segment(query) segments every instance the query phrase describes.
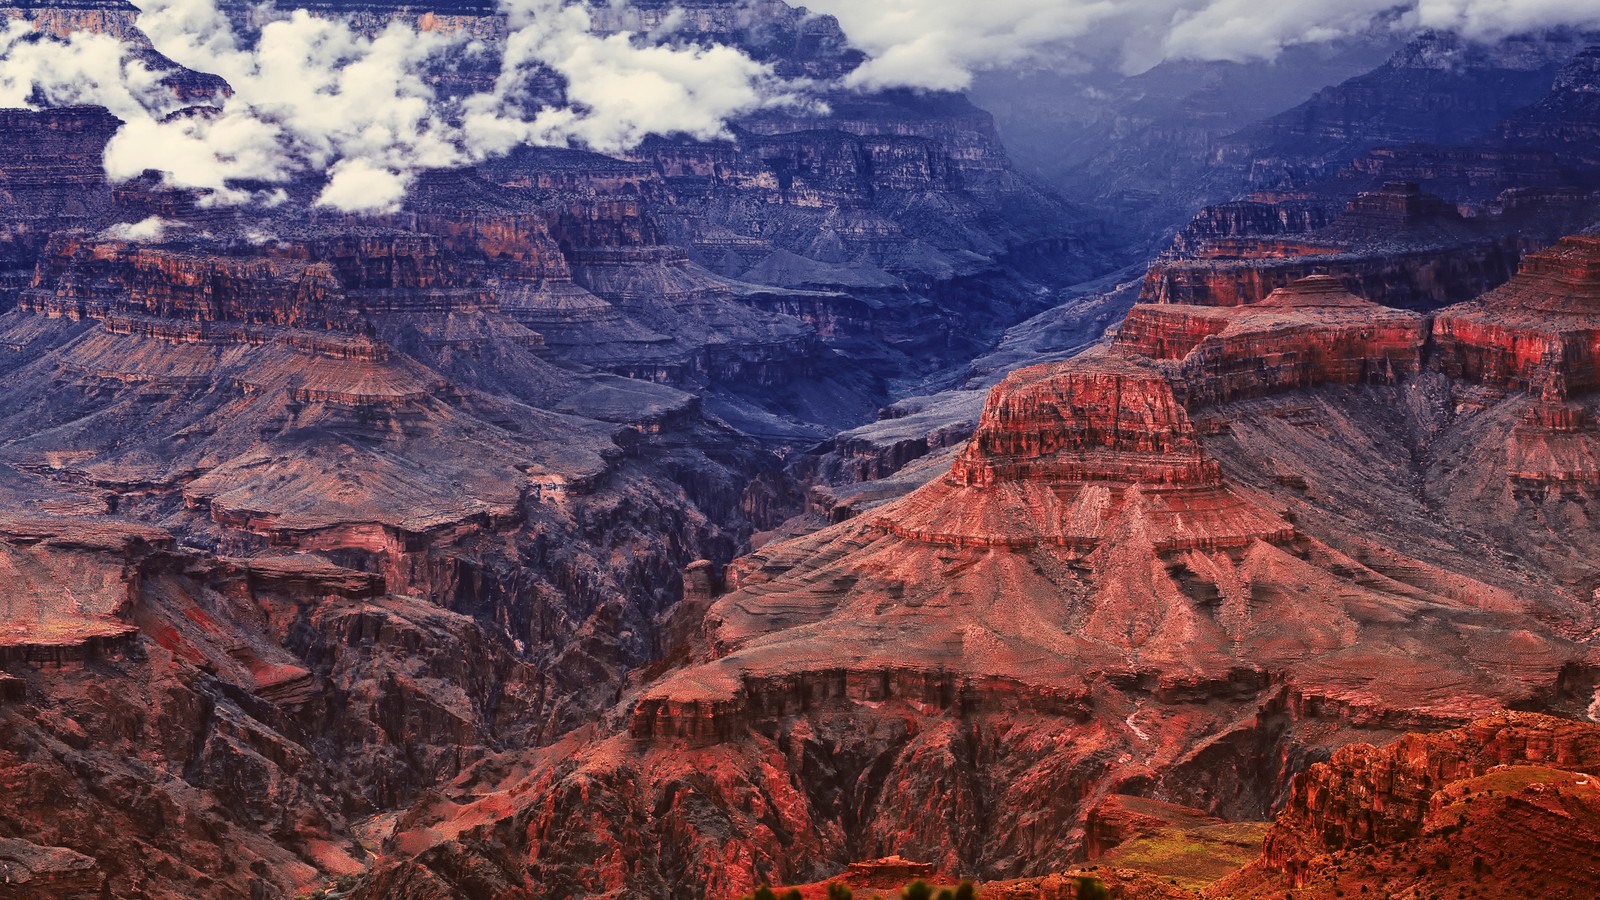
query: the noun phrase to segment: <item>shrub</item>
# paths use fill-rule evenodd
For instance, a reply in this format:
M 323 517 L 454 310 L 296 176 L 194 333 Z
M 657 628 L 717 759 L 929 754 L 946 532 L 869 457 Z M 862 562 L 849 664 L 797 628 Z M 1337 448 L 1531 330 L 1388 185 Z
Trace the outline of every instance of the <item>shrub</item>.
M 853 900 L 853 892 L 849 885 L 842 882 L 833 882 L 828 885 L 827 894 L 828 900 Z
M 901 900 L 933 900 L 933 889 L 925 882 L 918 880 L 910 883 L 902 890 Z
M 976 900 L 977 896 L 977 892 L 974 884 L 969 880 L 964 880 L 958 886 L 955 892 L 955 900 Z
M 1089 876 L 1079 876 L 1076 883 L 1076 900 L 1110 900 L 1110 891 L 1100 879 Z

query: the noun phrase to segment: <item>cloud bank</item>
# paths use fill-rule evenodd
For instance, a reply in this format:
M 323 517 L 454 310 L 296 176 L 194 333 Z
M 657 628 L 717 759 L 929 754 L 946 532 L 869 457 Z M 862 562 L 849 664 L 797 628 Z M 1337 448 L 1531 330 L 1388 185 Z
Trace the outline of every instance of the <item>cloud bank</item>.
M 1287 47 L 1354 36 L 1376 28 L 1410 31 L 1433 29 L 1454 31 L 1472 39 L 1491 39 L 1519 32 L 1561 26 L 1600 27 L 1600 4 L 1593 0 L 1212 0 L 987 0 L 979 6 L 967 0 L 807 0 L 808 9 L 836 17 L 854 45 L 866 53 L 870 60 L 848 77 L 849 85 L 867 89 L 899 87 L 957 90 L 967 87 L 976 71 L 1025 65 L 1113 65 L 1134 73 L 1167 59 L 1232 60 L 1274 59 Z
M 416 171 L 468 164 L 525 145 L 583 146 L 609 153 L 635 146 L 646 134 L 684 134 L 703 139 L 724 136 L 728 119 L 763 107 L 798 102 L 797 88 L 775 77 L 769 67 L 730 47 L 653 43 L 629 33 L 596 34 L 588 5 L 580 0 L 505 0 L 510 28 L 492 90 L 463 97 L 441 97 L 431 77 L 487 51 L 464 37 L 393 23 L 375 36 L 362 35 L 348 23 L 299 10 L 266 24 L 247 42 L 211 0 L 140 0 L 137 23 L 157 52 L 186 68 L 223 77 L 233 91 L 209 107 L 183 109 L 169 85 L 132 48 L 104 35 L 76 34 L 65 42 L 30 33 L 27 24 L 13 23 L 0 32 L 0 106 L 101 104 L 127 123 L 106 147 L 107 174 L 120 181 L 154 168 L 173 186 L 206 189 L 211 203 L 282 200 L 282 191 L 239 188 L 238 184 L 278 185 L 312 172 L 327 176 L 317 203 L 345 211 L 379 212 L 397 209 Z M 536 89 L 552 72 L 566 81 L 565 103 L 549 105 Z
M 689 16 L 669 15 L 649 34 L 602 32 L 590 3 L 626 0 L 500 0 L 509 33 L 493 50 L 465 37 L 394 23 L 375 35 L 363 34 L 347 22 L 298 10 L 279 14 L 251 33 L 241 35 L 211 0 L 134 0 L 140 11 L 136 23 L 158 53 L 188 69 L 220 76 L 233 91 L 197 108 L 182 97 L 151 54 L 101 34 L 77 33 L 64 41 L 35 33 L 22 21 L 0 26 L 0 106 L 103 105 L 126 123 L 107 147 L 106 168 L 112 179 L 127 179 L 154 168 L 172 185 L 205 190 L 211 203 L 282 203 L 285 183 L 311 175 L 324 180 L 316 203 L 349 212 L 396 210 L 417 171 L 468 164 L 527 145 L 583 146 L 603 152 L 625 151 L 649 134 L 682 134 L 704 139 L 726 135 L 728 120 L 766 107 L 801 104 L 814 87 L 964 89 L 976 71 L 1000 67 L 1114 65 L 1134 72 L 1168 58 L 1220 60 L 1272 59 L 1288 46 L 1338 39 L 1372 30 L 1444 29 L 1478 39 L 1555 26 L 1600 26 L 1600 2 L 1591 0 L 1012 0 L 816 0 L 806 3 L 813 12 L 833 15 L 868 60 L 836 86 L 786 81 L 738 48 L 683 42 L 671 32 Z M 493 86 L 465 96 L 442 96 L 436 85 L 465 61 L 489 65 Z

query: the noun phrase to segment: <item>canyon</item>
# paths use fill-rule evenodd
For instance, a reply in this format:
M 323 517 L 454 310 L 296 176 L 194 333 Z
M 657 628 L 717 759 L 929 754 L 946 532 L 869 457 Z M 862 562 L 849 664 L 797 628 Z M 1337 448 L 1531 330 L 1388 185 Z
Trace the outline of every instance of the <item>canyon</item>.
M 602 33 L 674 28 L 680 42 L 734 46 L 786 77 L 815 80 L 821 102 L 738 116 L 719 140 L 654 134 L 627 151 L 527 146 L 470 166 L 419 173 L 397 212 L 358 215 L 316 205 L 313 182 L 289 182 L 278 204 L 233 206 L 150 173 L 113 182 L 104 167 L 119 120 L 97 106 L 0 110 L 0 892 L 0 898 L 304 898 L 740 897 L 759 883 L 890 891 L 909 878 L 975 879 L 986 897 L 1070 897 L 1092 875 L 1119 896 L 1237 898 L 1474 890 L 1489 875 L 1528 890 L 1595 891 L 1600 668 L 1595 490 L 1600 489 L 1600 162 L 1591 154 L 1598 67 L 1588 36 L 1563 31 L 1479 46 L 1446 35 L 1330 52 L 1299 81 L 1238 105 L 1257 68 L 1164 65 L 1061 112 L 1093 117 L 1054 179 L 1008 148 L 1017 122 L 985 111 L 986 93 L 839 88 L 863 58 L 836 21 L 777 2 L 637 2 L 593 11 Z M 135 8 L 114 0 L 0 6 L 45 33 L 93 32 L 132 41 L 162 95 L 199 107 L 230 88 L 149 49 Z M 312 4 L 372 35 L 397 22 L 503 43 L 507 19 L 488 4 L 354 4 Z M 440 77 L 445 94 L 492 86 L 496 69 L 470 57 Z M 1192 72 L 1212 72 L 1199 98 L 1227 109 L 1182 111 Z M 1200 868 L 1151 861 L 1163 840 L 1189 848 Z M 259 27 L 268 11 L 224 3 L 230 20 Z

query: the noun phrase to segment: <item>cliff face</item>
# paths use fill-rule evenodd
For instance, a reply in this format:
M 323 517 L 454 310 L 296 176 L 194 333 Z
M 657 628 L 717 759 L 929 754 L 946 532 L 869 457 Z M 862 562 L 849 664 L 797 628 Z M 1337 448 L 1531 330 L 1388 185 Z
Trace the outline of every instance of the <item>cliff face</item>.
M 1598 883 L 1594 840 L 1600 808 L 1589 773 L 1600 763 L 1600 730 L 1591 724 L 1522 713 L 1505 713 L 1458 730 L 1432 735 L 1410 735 L 1382 749 L 1360 744 L 1344 748 L 1295 779 L 1287 803 L 1268 836 L 1261 859 L 1208 892 L 1215 898 L 1277 896 L 1288 886 L 1299 896 L 1318 898 L 1377 889 L 1392 892 L 1458 891 L 1464 896 L 1483 896 L 1487 890 L 1520 889 L 1580 895 L 1593 891 Z
M 1012 374 L 992 391 L 976 433 L 951 470 L 952 478 L 968 486 L 990 486 L 1002 482 L 1064 482 L 1099 480 L 1155 485 L 1215 485 L 1219 477 L 1214 465 L 1204 462 L 1190 422 L 1164 379 L 1152 372 L 1106 357 L 1082 363 L 1065 372 L 1052 368 L 1029 368 Z
M 227 322 L 352 330 L 359 319 L 333 264 L 294 260 L 220 258 L 206 253 L 182 253 L 118 243 L 99 243 L 86 234 L 60 235 L 46 248 L 31 289 L 24 292 L 20 305 L 31 311 L 76 319 L 115 316 L 149 316 L 176 321 Z
M 55 229 L 83 224 L 104 213 L 111 201 L 102 166 L 102 149 L 120 123 L 101 108 L 74 108 L 44 111 L 0 110 L 0 225 L 0 310 L 13 306 L 21 289 L 29 282 L 34 263 Z
M 1600 237 L 1586 235 L 1567 238 L 1551 249 L 1528 257 L 1519 275 L 1505 286 L 1474 301 L 1442 310 L 1435 322 L 1435 367 L 1447 374 L 1485 384 L 1530 392 L 1550 401 L 1562 401 L 1600 386 L 1597 353 L 1600 343 Z
M 17 600 L 37 602 L 47 617 L 24 635 L 7 634 L 0 659 L 21 687 L 0 712 L 7 856 L 21 835 L 45 843 L 23 857 L 20 882 L 44 896 L 76 896 L 75 890 L 179 896 L 193 892 L 284 893 L 319 876 L 359 871 L 364 852 L 352 839 L 352 818 L 404 802 L 425 784 L 450 775 L 500 740 L 519 741 L 539 694 L 533 671 L 488 640 L 473 621 L 419 600 L 384 595 L 384 579 L 309 557 L 218 560 L 126 535 L 127 527 L 112 521 L 61 517 L 6 522 L 3 548 L 8 555 L 28 553 L 37 571 L 54 565 L 81 581 L 93 576 L 92 551 L 122 541 L 116 608 L 102 615 L 122 628 L 114 644 L 96 626 L 62 616 L 60 592 L 46 590 Z
M 1411 183 L 1392 183 L 1380 191 L 1360 195 L 1349 202 L 1344 212 L 1324 227 L 1296 234 L 1283 232 L 1280 218 L 1259 213 L 1246 220 L 1252 234 L 1239 234 L 1243 227 L 1227 227 L 1227 217 L 1206 213 L 1164 257 L 1152 263 L 1145 280 L 1143 299 L 1148 302 L 1224 306 L 1256 303 L 1275 290 L 1311 275 L 1335 275 L 1351 292 L 1388 306 L 1427 310 L 1478 295 L 1506 281 L 1516 270 L 1523 246 L 1520 237 L 1499 237 L 1483 226 L 1464 220 L 1455 210 Z M 1222 232 L 1213 236 L 1206 229 L 1213 224 L 1222 225 Z
M 1429 335 L 1427 319 L 1414 313 L 1384 308 L 1350 294 L 1335 276 L 1313 276 L 1273 292 L 1261 302 L 1237 308 L 1144 303 L 1134 307 L 1118 330 L 1115 345 L 1156 360 L 1172 360 L 1176 384 L 1190 404 L 1213 404 L 1320 384 L 1396 384 L 1422 371 L 1424 347 Z

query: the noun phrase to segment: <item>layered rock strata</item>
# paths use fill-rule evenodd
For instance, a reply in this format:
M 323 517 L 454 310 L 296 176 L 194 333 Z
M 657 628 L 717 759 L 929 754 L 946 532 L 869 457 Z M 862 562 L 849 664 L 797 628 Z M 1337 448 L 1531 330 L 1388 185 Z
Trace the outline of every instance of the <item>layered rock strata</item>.
M 1473 301 L 1440 311 L 1434 322 L 1434 367 L 1449 375 L 1484 384 L 1529 392 L 1549 401 L 1559 402 L 1600 387 L 1600 248 L 1600 235 L 1580 235 L 1564 238 L 1556 247 L 1530 256 L 1517 276 L 1508 284 Z
M 1388 746 L 1353 745 L 1296 777 L 1285 806 L 1267 837 L 1261 859 L 1206 893 L 1217 899 L 1280 896 L 1288 888 L 1298 896 L 1320 898 L 1378 891 L 1404 896 L 1436 892 L 1485 897 L 1488 890 L 1523 889 L 1559 896 L 1584 896 L 1600 887 L 1600 855 L 1595 849 L 1600 827 L 1600 798 L 1592 774 L 1600 764 L 1600 729 L 1592 724 L 1524 713 L 1504 713 L 1457 730 L 1433 735 L 1412 734 Z
M 1336 275 L 1353 293 L 1389 306 L 1428 310 L 1482 293 L 1505 282 L 1515 273 L 1523 245 L 1515 236 L 1501 237 L 1462 217 L 1455 209 L 1411 183 L 1399 182 L 1351 200 L 1342 214 L 1324 227 L 1298 234 L 1281 235 L 1275 227 L 1262 234 L 1207 238 L 1174 248 L 1149 267 L 1142 296 L 1146 302 L 1225 306 L 1255 303 L 1293 282 L 1312 275 Z
M 1156 360 L 1171 361 L 1175 384 L 1189 404 L 1213 404 L 1323 384 L 1396 384 L 1421 372 L 1429 331 L 1427 318 L 1414 313 L 1385 308 L 1352 295 L 1334 276 L 1314 276 L 1278 289 L 1260 302 L 1240 307 L 1216 307 L 1176 304 L 1141 304 L 1134 307 L 1117 331 L 1115 346 Z
M 1379 473 L 1367 489 L 1414 498 L 1396 509 L 1425 559 L 1372 544 L 1360 505 L 1345 503 L 1334 489 L 1274 481 L 1271 453 L 1297 453 L 1303 438 L 1256 439 L 1241 423 L 1211 439 L 1195 426 L 1156 359 L 1118 346 L 1014 373 L 993 390 L 973 438 L 947 475 L 849 522 L 764 547 L 728 568 L 726 593 L 689 614 L 681 660 L 626 700 L 594 736 L 574 737 L 503 781 L 491 765 L 448 801 L 412 811 L 365 896 L 426 896 L 462 872 L 499 878 L 506 889 L 650 893 L 687 880 L 730 895 L 759 882 L 800 883 L 843 870 L 845 862 L 892 853 L 934 864 L 940 872 L 993 878 L 1037 874 L 1082 858 L 1091 813 L 1108 794 L 1131 789 L 1199 803 L 1226 816 L 1264 816 L 1290 769 L 1358 736 L 1465 722 L 1511 703 L 1577 710 L 1593 699 L 1584 605 L 1540 575 L 1524 580 L 1436 549 L 1454 539 L 1432 526 L 1407 472 Z M 1330 477 L 1385 447 L 1337 418 L 1342 407 L 1380 402 L 1419 378 L 1421 318 L 1373 308 L 1315 281 L 1261 311 L 1233 310 L 1241 335 L 1268 324 L 1327 349 L 1318 369 L 1207 408 L 1239 411 L 1254 403 L 1298 408 L 1319 447 L 1327 443 Z M 1366 359 L 1392 351 L 1399 385 L 1357 378 Z M 633 822 L 623 833 L 573 824 L 599 820 Z M 1296 428 L 1288 414 L 1260 417 L 1272 427 Z M 662 847 L 661 856 L 632 857 L 632 846 Z M 1260 352 L 1247 341 L 1224 344 L 1235 352 Z M 1208 440 L 1234 455 L 1218 464 Z M 1352 338 L 1364 319 L 1371 339 Z

